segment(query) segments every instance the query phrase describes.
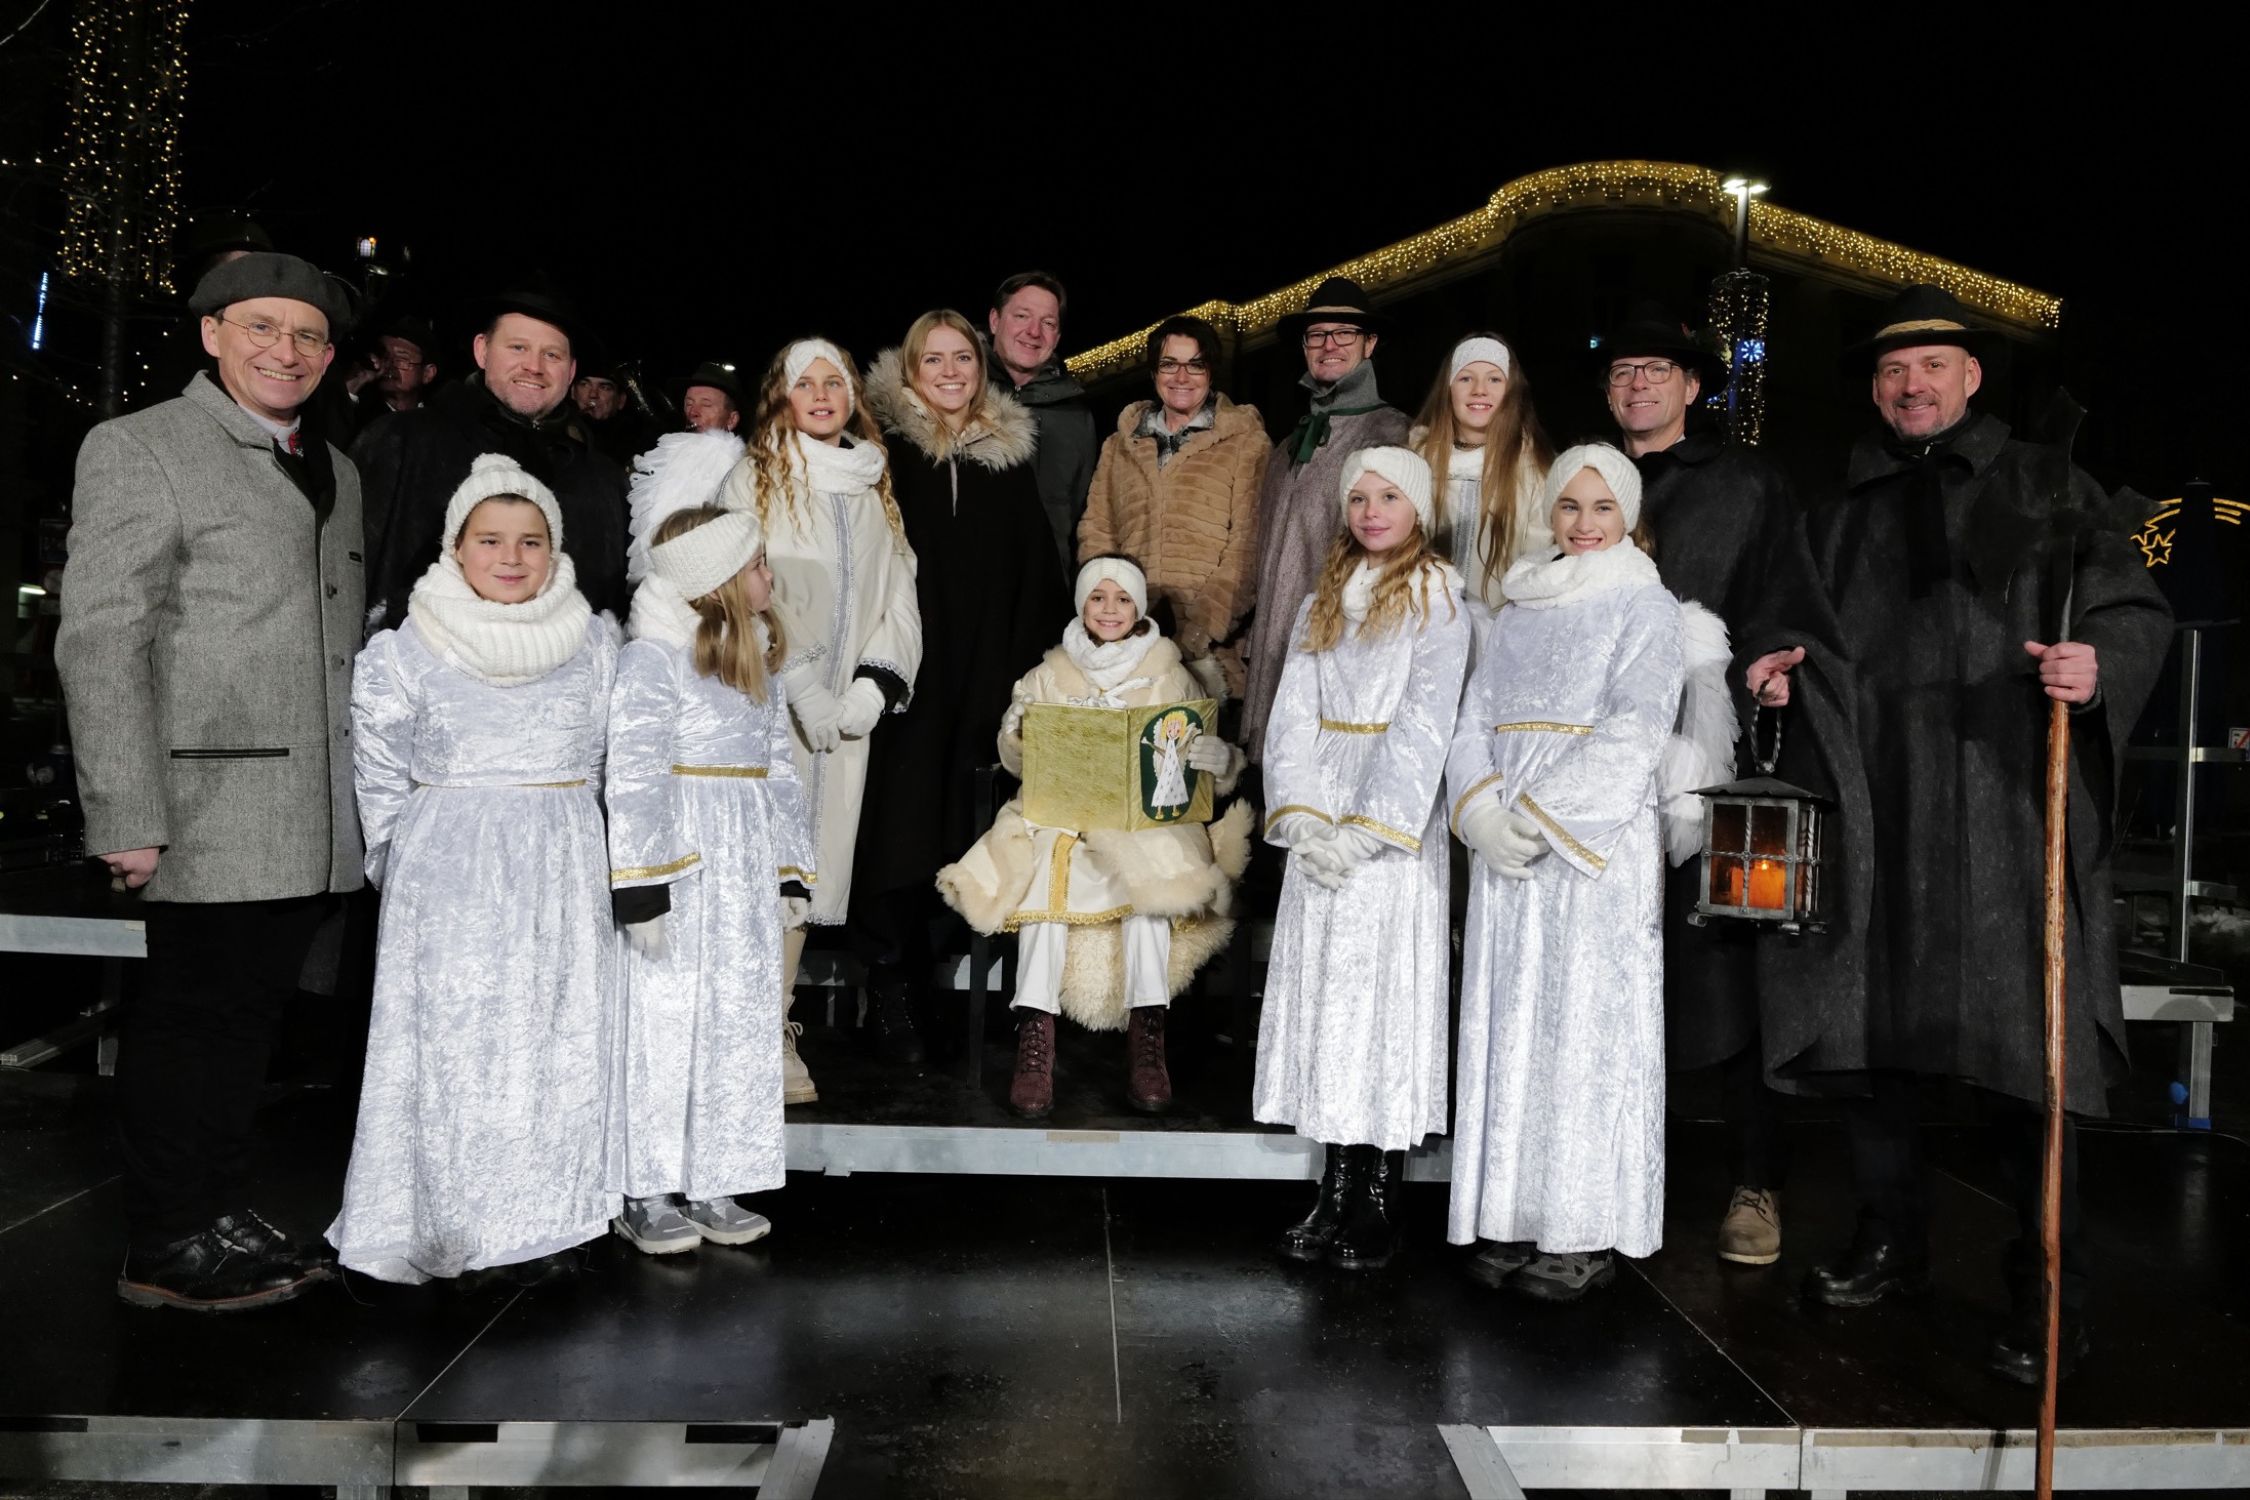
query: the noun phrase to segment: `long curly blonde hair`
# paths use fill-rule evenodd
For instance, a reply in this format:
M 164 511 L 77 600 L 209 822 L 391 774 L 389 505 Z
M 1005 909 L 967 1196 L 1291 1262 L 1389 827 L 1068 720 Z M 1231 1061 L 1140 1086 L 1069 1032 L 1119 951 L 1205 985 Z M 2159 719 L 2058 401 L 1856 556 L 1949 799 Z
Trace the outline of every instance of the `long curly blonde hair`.
M 755 479 L 755 504 L 761 524 L 771 534 L 773 523 L 771 512 L 777 496 L 793 524 L 799 520 L 792 445 L 796 432 L 790 400 L 786 363 L 788 344 L 772 358 L 759 386 L 748 447 Z M 836 346 L 844 358 L 844 374 L 852 407 L 843 432 L 855 441 L 884 449 L 880 429 L 867 407 L 864 381 L 851 353 Z M 899 546 L 906 545 L 902 517 L 893 494 L 888 463 L 875 486 L 887 521 Z
M 1445 596 L 1450 620 L 1456 611 L 1450 589 L 1444 588 L 1444 562 L 1417 518 L 1408 539 L 1379 558 L 1369 615 L 1361 627 L 1363 634 L 1382 635 L 1402 625 L 1410 613 L 1418 618 L 1417 630 L 1426 627 L 1432 617 L 1430 587 L 1435 580 Z M 1343 589 L 1361 562 L 1374 560 L 1346 525 L 1340 529 L 1331 545 L 1319 578 L 1301 647 L 1312 654 L 1332 649 L 1341 642 L 1345 622 L 1342 607 Z
M 757 702 L 766 702 L 768 674 L 778 671 L 787 649 L 782 623 L 771 610 L 761 612 L 751 609 L 742 576 L 738 571 L 712 591 L 688 602 L 700 619 L 693 646 L 693 662 L 698 675 L 713 676 Z M 717 506 L 685 507 L 666 518 L 655 532 L 654 544 L 665 543 L 729 513 Z M 766 641 L 763 651 L 759 650 L 756 621 L 764 624 Z

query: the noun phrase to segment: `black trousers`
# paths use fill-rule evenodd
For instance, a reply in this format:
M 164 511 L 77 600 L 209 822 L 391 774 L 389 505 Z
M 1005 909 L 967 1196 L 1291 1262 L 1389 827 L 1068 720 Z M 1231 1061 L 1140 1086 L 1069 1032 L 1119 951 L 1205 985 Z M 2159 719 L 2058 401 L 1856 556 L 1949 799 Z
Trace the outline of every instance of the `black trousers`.
M 1762 1046 L 1754 1036 L 1749 1046 L 1719 1065 L 1721 1102 L 1732 1185 L 1778 1190 L 1787 1176 L 1789 1150 L 1779 1096 L 1765 1083 Z
M 1861 1234 L 1918 1249 L 1927 1247 L 1929 1232 L 1928 1172 L 1922 1156 L 1917 1121 L 1921 1089 L 1914 1075 L 1876 1073 L 1872 1097 L 1847 1101 L 1845 1118 L 1855 1178 L 1861 1198 Z M 2044 1274 L 2041 1236 L 2044 1118 L 2041 1109 L 2003 1095 L 1984 1093 L 1980 1101 L 1999 1128 L 1999 1160 L 2007 1195 L 2017 1220 L 2017 1236 L 2004 1251 L 2003 1268 L 2015 1306 L 2022 1312 L 2040 1304 Z M 2091 1272 L 2079 1198 L 2076 1120 L 2066 1114 L 2063 1142 L 2061 1209 L 2061 1300 L 2066 1310 L 2083 1311 L 2090 1290 Z
M 147 961 L 139 993 L 123 1017 L 116 1082 L 125 1169 L 128 1230 L 135 1245 L 148 1250 L 193 1234 L 223 1215 L 249 1208 L 251 1147 L 256 1110 L 286 1006 L 295 995 L 308 950 L 334 898 L 323 896 L 233 903 L 145 902 Z

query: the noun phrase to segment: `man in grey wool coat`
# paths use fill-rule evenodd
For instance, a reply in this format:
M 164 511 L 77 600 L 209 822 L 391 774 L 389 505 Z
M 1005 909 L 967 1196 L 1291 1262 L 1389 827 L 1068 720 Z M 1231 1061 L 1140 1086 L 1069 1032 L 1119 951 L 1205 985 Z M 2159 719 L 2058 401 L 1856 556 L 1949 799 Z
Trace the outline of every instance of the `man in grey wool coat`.
M 254 1116 L 273 1043 L 315 933 L 337 894 L 362 886 L 362 849 L 353 800 L 349 676 L 361 633 L 363 570 L 359 479 L 348 460 L 319 437 L 310 400 L 332 360 L 342 299 L 316 268 L 295 257 L 260 251 L 210 270 L 189 298 L 214 368 L 195 374 L 180 397 L 95 427 L 79 452 L 57 651 L 80 773 L 87 843 L 124 887 L 143 891 L 148 967 L 124 1022 L 117 1085 L 127 1192 L 128 1247 L 117 1292 L 133 1304 L 226 1312 L 286 1301 L 333 1273 L 324 1251 L 272 1227 L 252 1208 L 249 1157 Z

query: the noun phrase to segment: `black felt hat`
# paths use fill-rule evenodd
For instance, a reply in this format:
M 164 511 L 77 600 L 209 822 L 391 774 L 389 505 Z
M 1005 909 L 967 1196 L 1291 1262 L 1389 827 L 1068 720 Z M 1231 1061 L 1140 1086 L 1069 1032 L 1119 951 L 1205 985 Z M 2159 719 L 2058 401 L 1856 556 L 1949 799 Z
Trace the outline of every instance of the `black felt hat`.
M 571 344 L 574 357 L 583 357 L 581 346 L 593 343 L 593 330 L 575 303 L 557 289 L 540 280 L 496 293 L 474 306 L 474 321 L 480 331 L 488 328 L 500 315 L 515 313 L 547 323 L 561 330 Z
M 1953 293 L 1933 284 L 1919 284 L 1907 287 L 1892 300 L 1883 319 L 1871 335 L 1846 349 L 1847 361 L 1864 369 L 1885 353 L 1902 347 L 1958 346 L 1980 359 L 1988 358 L 2003 342 L 1996 332 L 1971 324 L 1968 311 Z
M 667 388 L 675 399 L 683 399 L 689 387 L 702 386 L 717 389 L 727 395 L 737 410 L 746 410 L 747 402 L 735 364 L 706 360 L 687 375 L 678 377 L 667 383 Z
M 1315 322 L 1351 323 L 1371 334 L 1380 335 L 1390 330 L 1390 320 L 1372 307 L 1370 298 L 1353 279 L 1339 275 L 1326 278 L 1309 296 L 1305 307 L 1297 312 L 1286 314 L 1278 320 L 1278 330 L 1283 339 L 1301 338 L 1304 328 Z
M 256 297 L 280 297 L 307 304 L 321 311 L 329 326 L 329 337 L 336 337 L 351 320 L 353 310 L 343 290 L 315 266 L 295 256 L 269 251 L 247 253 L 211 269 L 199 280 L 188 298 L 190 311 L 199 316 L 216 316 L 229 306 Z
M 1641 356 L 1663 356 L 1691 369 L 1700 378 L 1703 397 L 1723 389 L 1731 375 L 1729 364 L 1710 338 L 1699 334 L 1655 300 L 1636 302 L 1623 321 L 1604 337 L 1595 352 L 1597 368 L 1605 371 L 1613 361 Z
M 388 314 L 377 320 L 371 331 L 372 337 L 395 337 L 413 345 L 420 351 L 425 363 L 436 362 L 438 353 L 436 332 L 427 318 L 413 313 Z

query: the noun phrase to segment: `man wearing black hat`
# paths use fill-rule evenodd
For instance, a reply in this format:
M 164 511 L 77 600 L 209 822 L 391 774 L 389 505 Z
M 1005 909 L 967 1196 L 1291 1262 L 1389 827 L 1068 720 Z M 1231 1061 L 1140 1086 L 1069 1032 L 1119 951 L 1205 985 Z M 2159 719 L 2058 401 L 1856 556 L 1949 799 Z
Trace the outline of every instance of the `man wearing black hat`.
M 321 439 L 310 403 L 335 354 L 330 337 L 346 311 L 332 284 L 305 261 L 264 250 L 233 258 L 205 275 L 190 297 L 213 366 L 170 402 L 95 427 L 80 450 L 56 652 L 78 763 L 87 841 L 121 888 L 142 891 L 147 958 L 142 991 L 126 1013 L 117 1082 L 130 1241 L 117 1292 L 132 1304 L 224 1311 L 284 1302 L 330 1273 L 324 1253 L 271 1227 L 253 1208 L 249 1157 L 254 1117 L 280 1020 L 335 895 L 363 885 L 349 736 L 350 669 L 361 639 L 360 492 L 353 465 Z
M 1832 622 L 1805 544 L 1800 507 L 1779 467 L 1755 449 L 1727 445 L 1718 431 L 1689 423 L 1702 398 L 1726 385 L 1730 366 L 1714 349 L 1659 304 L 1643 302 L 1602 341 L 1598 367 L 1623 450 L 1635 460 L 1643 479 L 1643 512 L 1655 542 L 1655 557 L 1667 588 L 1721 616 L 1739 661 L 1784 644 L 1811 653 L 1799 666 L 1798 713 L 1824 712 L 1834 700 L 1840 665 Z M 1771 1265 L 1782 1251 L 1779 1195 L 1787 1158 L 1776 1096 L 1766 1085 L 1753 933 L 1723 923 L 1697 927 L 1687 920 L 1697 901 L 1698 862 L 1688 860 L 1668 873 L 1665 903 L 1665 1008 L 1669 1064 L 1676 1072 L 1719 1066 L 1732 1188 L 1718 1236 L 1718 1256 L 1737 1264 Z M 1750 704 L 1745 690 L 1737 706 L 1748 723 Z
M 685 428 L 692 431 L 735 431 L 746 403 L 741 383 L 734 364 L 707 360 L 689 374 L 673 382 L 673 388 L 680 401 Z
M 1760 955 L 1769 981 L 1781 976 L 1809 1029 L 1792 1064 L 1796 1075 L 1854 1091 L 1846 1116 L 1862 1210 L 1851 1249 L 1807 1278 L 1809 1298 L 1847 1308 L 1919 1291 L 1929 1283 L 1927 1188 L 1916 1137 L 1915 1079 L 1953 1077 L 1986 1092 L 2014 1131 L 2003 1147 L 2020 1231 L 2004 1262 L 2014 1310 L 1987 1355 L 1996 1374 L 2034 1384 L 2043 1374 L 2040 1103 L 2044 1097 L 2043 888 L 2044 777 L 2050 703 L 2071 708 L 2066 1108 L 2103 1115 L 2105 1082 L 2121 1074 L 2125 1053 L 2108 864 L 2117 769 L 2127 735 L 2169 648 L 2170 612 L 2100 487 L 2059 449 L 2015 439 L 2003 421 L 1970 409 L 1992 341 L 1950 293 L 1924 285 L 1899 296 L 1874 337 L 1858 347 L 1881 424 L 1853 446 L 1843 495 L 1807 517 L 1813 557 L 1856 665 L 1853 726 L 1864 771 L 1864 806 L 1847 801 L 1829 872 L 1842 917 L 1825 937 Z M 2062 1200 L 2064 1371 L 2085 1354 L 2088 1271 L 2076 1200 L 2074 1133 L 2066 1138 Z M 1768 698 L 1788 693 L 1785 661 L 1768 657 L 1750 668 L 1754 687 Z
M 1381 400 L 1371 357 L 1387 324 L 1355 281 L 1338 275 L 1327 279 L 1311 294 L 1304 309 L 1279 320 L 1279 339 L 1302 348 L 1306 371 L 1299 382 L 1312 394 L 1308 414 L 1274 450 L 1266 470 L 1258 503 L 1259 560 L 1251 602 L 1255 607 L 1246 662 L 1243 743 L 1253 762 L 1261 759 L 1267 717 L 1278 686 L 1297 609 L 1315 588 L 1331 542 L 1342 524 L 1337 492 L 1345 460 L 1358 449 L 1404 443 L 1410 423 L 1407 415 Z
M 572 387 L 572 400 L 583 417 L 592 445 L 629 473 L 635 458 L 653 447 L 659 434 L 656 425 L 637 406 L 618 362 L 598 354 L 581 360 L 578 376 Z
M 370 616 L 373 627 L 402 619 L 410 590 L 439 555 L 444 507 L 478 455 L 503 452 L 554 491 L 564 518 L 564 549 L 574 560 L 580 589 L 595 608 L 623 617 L 627 594 L 624 577 L 625 471 L 593 448 L 569 393 L 576 373 L 573 347 L 584 334 L 575 309 L 548 292 L 523 290 L 497 299 L 472 346 L 477 372 L 436 392 L 416 420 L 379 422 L 354 448 L 372 514 L 383 519 L 372 539 L 368 597 L 380 614 Z

